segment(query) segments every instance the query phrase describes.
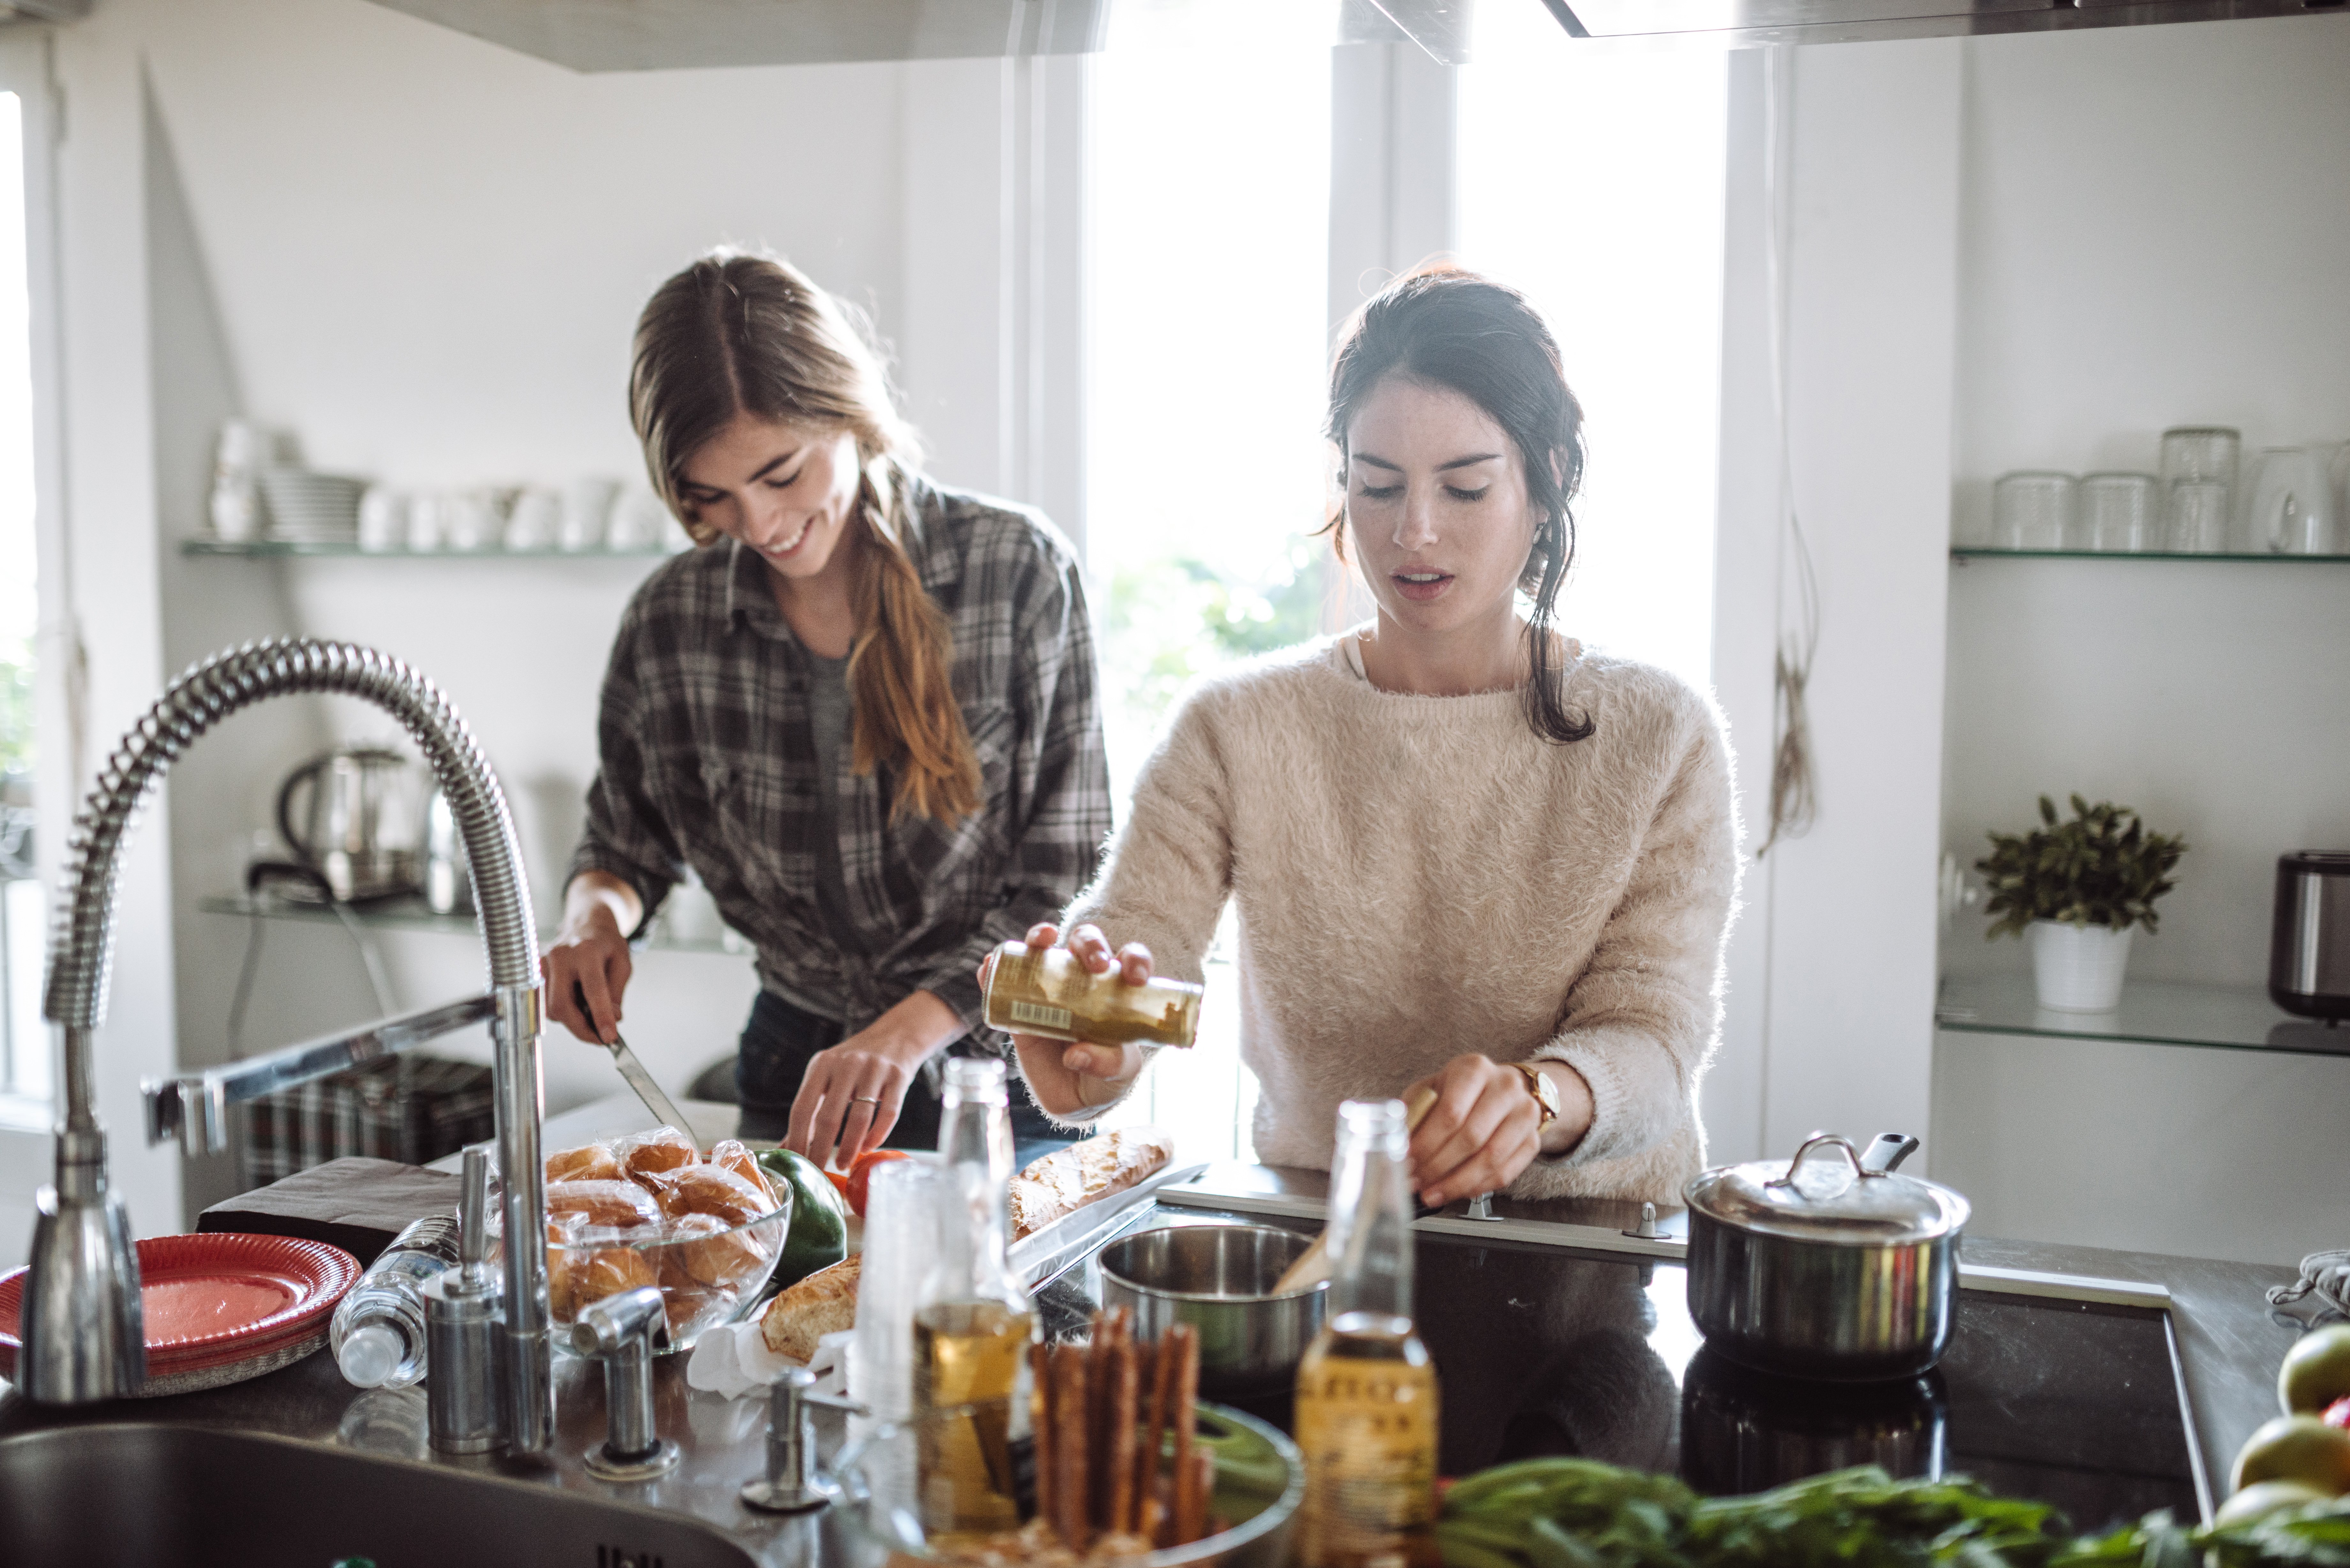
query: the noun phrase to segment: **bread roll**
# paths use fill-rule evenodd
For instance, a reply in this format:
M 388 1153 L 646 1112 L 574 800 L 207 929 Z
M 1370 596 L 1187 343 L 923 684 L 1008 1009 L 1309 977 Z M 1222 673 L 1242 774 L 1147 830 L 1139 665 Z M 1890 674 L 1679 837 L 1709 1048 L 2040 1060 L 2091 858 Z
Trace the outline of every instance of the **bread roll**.
M 713 1146 L 709 1156 L 710 1162 L 728 1169 L 743 1178 L 767 1198 L 767 1212 L 780 1206 L 773 1184 L 746 1145 L 739 1139 L 724 1139 Z
M 811 1360 L 822 1335 L 853 1328 L 862 1253 L 814 1272 L 780 1293 L 768 1306 L 761 1323 L 763 1339 L 771 1352 L 806 1364 Z
M 550 1217 L 577 1213 L 588 1225 L 621 1229 L 650 1223 L 660 1218 L 660 1210 L 652 1195 L 640 1186 L 627 1180 L 570 1180 L 547 1183 L 546 1208 Z
M 650 1286 L 658 1284 L 656 1271 L 644 1253 L 633 1247 L 619 1246 L 597 1250 L 588 1254 L 577 1283 L 576 1303 L 580 1308 L 603 1298 L 641 1286 Z
M 614 1146 L 614 1152 L 626 1175 L 636 1179 L 696 1163 L 700 1158 L 698 1147 L 688 1135 L 675 1127 L 665 1127 L 619 1140 Z
M 780 1245 L 781 1235 L 769 1236 L 763 1232 L 781 1230 L 775 1225 L 753 1229 L 730 1229 L 723 1220 L 710 1213 L 688 1214 L 673 1222 L 673 1241 L 654 1250 L 661 1259 L 659 1272 L 663 1288 L 736 1287 L 745 1290 L 764 1282 L 764 1276 Z
M 1024 1237 L 1080 1208 L 1136 1185 L 1165 1167 L 1174 1156 L 1172 1135 L 1154 1126 L 1127 1127 L 1093 1137 L 1040 1158 L 1014 1178 L 1008 1186 L 1014 1240 Z
M 762 1191 L 727 1168 L 715 1165 L 692 1165 L 643 1176 L 639 1180 L 649 1189 L 662 1213 L 674 1220 L 690 1215 L 711 1215 L 731 1226 L 746 1223 L 773 1210 L 772 1191 Z
M 547 1182 L 573 1180 L 620 1180 L 626 1175 L 609 1144 L 596 1143 L 550 1154 L 545 1160 L 545 1175 Z

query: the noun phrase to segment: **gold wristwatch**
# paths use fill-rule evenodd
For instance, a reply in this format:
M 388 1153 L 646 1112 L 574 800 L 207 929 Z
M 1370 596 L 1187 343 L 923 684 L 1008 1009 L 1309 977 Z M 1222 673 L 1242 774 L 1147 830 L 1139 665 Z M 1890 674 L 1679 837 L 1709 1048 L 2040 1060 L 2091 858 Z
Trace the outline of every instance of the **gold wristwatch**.
M 1546 1128 L 1561 1113 L 1560 1095 L 1555 1085 L 1534 1066 L 1524 1063 L 1514 1063 L 1510 1064 L 1525 1078 L 1528 1087 L 1539 1107 L 1538 1131 Z

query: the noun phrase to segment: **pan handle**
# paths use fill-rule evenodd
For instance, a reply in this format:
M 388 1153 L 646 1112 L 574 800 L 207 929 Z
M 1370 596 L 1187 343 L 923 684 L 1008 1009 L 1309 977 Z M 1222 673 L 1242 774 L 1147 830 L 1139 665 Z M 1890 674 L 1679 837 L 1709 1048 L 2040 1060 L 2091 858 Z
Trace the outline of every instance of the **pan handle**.
M 1906 1158 L 1919 1147 L 1919 1139 L 1908 1135 L 1887 1132 L 1878 1134 L 1869 1148 L 1861 1156 L 1860 1166 L 1865 1172 L 1872 1174 L 1888 1174 L 1896 1170 Z

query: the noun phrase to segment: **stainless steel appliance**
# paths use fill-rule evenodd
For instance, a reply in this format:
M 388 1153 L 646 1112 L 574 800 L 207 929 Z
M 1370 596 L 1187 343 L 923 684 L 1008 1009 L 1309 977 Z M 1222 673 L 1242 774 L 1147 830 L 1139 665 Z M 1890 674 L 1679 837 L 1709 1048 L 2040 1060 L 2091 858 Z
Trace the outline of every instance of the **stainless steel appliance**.
M 1892 1174 L 1917 1141 L 1882 1134 L 1866 1159 L 1844 1137 L 1817 1133 L 1783 1166 L 1764 1160 L 1704 1171 L 1688 1185 L 1690 1314 L 1713 1349 L 1748 1366 L 1773 1374 L 1852 1381 L 1914 1377 L 1932 1368 L 1949 1344 L 1957 1280 L 1957 1241 L 1970 1211 L 1965 1198 L 1931 1181 Z
M 471 877 L 462 836 L 446 794 L 436 787 L 430 795 L 425 812 L 421 885 L 427 905 L 435 914 L 469 913 L 473 910 Z
M 2282 1010 L 2304 1017 L 2337 1021 L 2350 1016 L 2350 851 L 2299 851 L 2280 856 L 2277 868 L 2269 981 L 2270 996 Z
M 296 769 L 280 786 L 275 811 L 280 833 L 300 864 L 317 874 L 338 902 L 359 902 L 417 892 L 420 811 L 414 766 L 402 753 L 384 748 L 348 747 L 328 752 Z

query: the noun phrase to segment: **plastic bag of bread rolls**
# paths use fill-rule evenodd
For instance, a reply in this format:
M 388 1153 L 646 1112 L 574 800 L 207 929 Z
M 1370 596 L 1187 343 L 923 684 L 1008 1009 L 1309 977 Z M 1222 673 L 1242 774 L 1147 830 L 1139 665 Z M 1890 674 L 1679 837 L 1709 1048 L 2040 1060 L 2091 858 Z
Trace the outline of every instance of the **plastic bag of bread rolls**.
M 636 1183 L 624 1180 L 567 1180 L 547 1183 L 546 1189 L 546 1210 L 551 1217 L 577 1213 L 587 1226 L 625 1230 L 651 1223 L 662 1216 L 653 1194 Z
M 691 1165 L 648 1176 L 641 1179 L 664 1216 L 674 1220 L 691 1215 L 713 1215 L 730 1227 L 747 1223 L 774 1210 L 773 1191 L 762 1191 L 729 1168 L 715 1165 Z
M 674 1127 L 665 1127 L 616 1140 L 612 1151 L 628 1178 L 641 1180 L 653 1174 L 692 1165 L 700 1159 L 699 1148 L 689 1136 Z
M 624 1179 L 626 1173 L 608 1142 L 598 1142 L 552 1153 L 544 1159 L 546 1180 L 550 1183 L 574 1179 L 611 1180 Z
M 709 1155 L 710 1163 L 730 1170 L 751 1183 L 764 1198 L 770 1212 L 781 1205 L 773 1185 L 747 1146 L 739 1139 L 724 1139 L 712 1146 Z

